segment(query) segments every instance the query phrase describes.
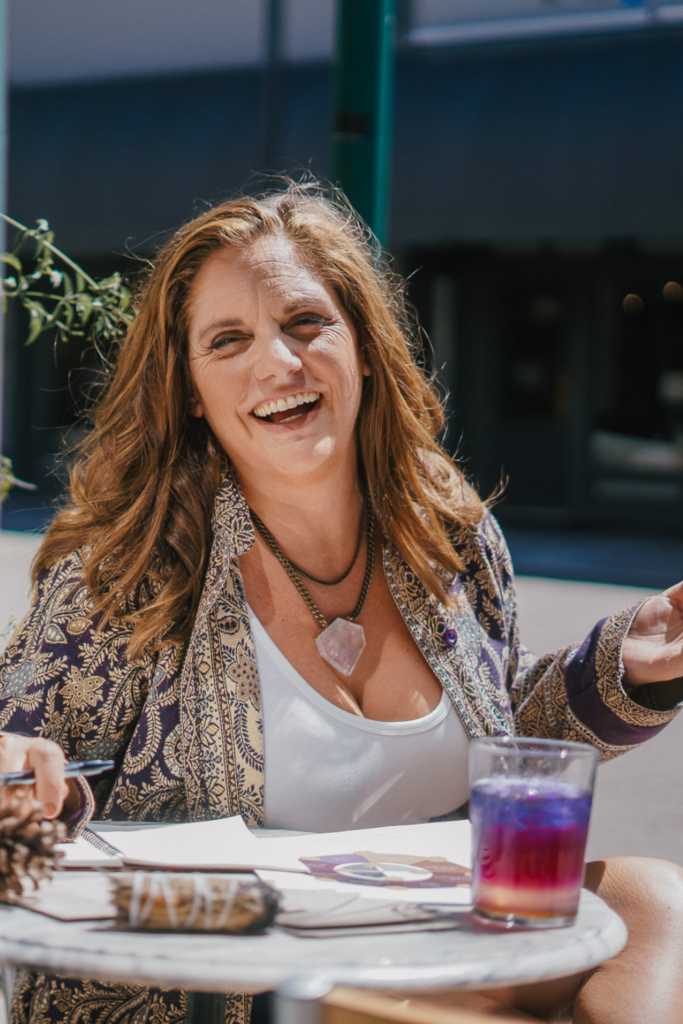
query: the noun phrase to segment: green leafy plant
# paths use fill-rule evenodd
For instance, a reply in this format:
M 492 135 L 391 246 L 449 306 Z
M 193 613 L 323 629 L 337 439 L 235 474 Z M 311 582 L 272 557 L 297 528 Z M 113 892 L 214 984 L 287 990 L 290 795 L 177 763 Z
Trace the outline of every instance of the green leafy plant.
M 14 475 L 12 463 L 8 457 L 0 456 L 0 504 L 4 501 L 11 489 L 15 486 L 28 490 L 37 490 L 35 485 L 19 479 Z
M 30 228 L 0 212 L 0 217 L 17 231 L 10 250 L 0 254 L 0 262 L 4 265 L 6 276 L 0 278 L 0 285 L 4 313 L 10 300 L 18 301 L 29 314 L 29 326 L 25 344 L 30 346 L 42 335 L 48 332 L 63 342 L 74 336 L 88 338 L 102 357 L 102 347 L 116 339 L 132 320 L 130 292 L 119 272 L 97 282 L 54 244 L 54 234 L 46 220 L 38 219 L 36 228 Z M 33 485 L 18 480 L 13 474 L 11 460 L 0 455 L 0 503 L 4 501 L 13 485 L 35 490 Z
M 131 295 L 119 272 L 98 282 L 54 245 L 54 235 L 46 220 L 37 220 L 37 228 L 29 228 L 4 214 L 0 214 L 4 221 L 18 230 L 11 249 L 0 256 L 9 273 L 1 282 L 4 310 L 9 299 L 17 299 L 29 314 L 29 330 L 26 342 L 29 346 L 43 333 L 54 330 L 63 342 L 74 336 L 91 337 L 96 343 L 112 341 L 133 318 L 129 310 Z M 25 270 L 26 261 L 30 269 Z

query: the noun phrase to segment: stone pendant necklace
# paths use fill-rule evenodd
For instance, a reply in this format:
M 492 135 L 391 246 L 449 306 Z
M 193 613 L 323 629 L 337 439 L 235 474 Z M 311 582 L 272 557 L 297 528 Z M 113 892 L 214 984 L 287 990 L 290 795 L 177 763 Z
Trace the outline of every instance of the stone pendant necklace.
M 321 657 L 344 676 L 351 676 L 366 645 L 364 630 L 356 621 L 363 609 L 368 593 L 374 565 L 374 517 L 371 505 L 365 502 L 359 530 L 359 541 L 354 559 L 350 567 L 343 576 L 333 582 L 324 582 L 311 576 L 293 563 L 282 550 L 273 536 L 255 512 L 250 510 L 254 525 L 282 565 L 321 628 L 322 632 L 315 639 L 316 646 Z M 332 623 L 328 622 L 301 581 L 300 575 L 320 585 L 334 586 L 346 579 L 355 565 L 362 545 L 363 526 L 366 521 L 367 549 L 366 571 L 359 600 L 352 613 L 345 618 L 337 617 Z

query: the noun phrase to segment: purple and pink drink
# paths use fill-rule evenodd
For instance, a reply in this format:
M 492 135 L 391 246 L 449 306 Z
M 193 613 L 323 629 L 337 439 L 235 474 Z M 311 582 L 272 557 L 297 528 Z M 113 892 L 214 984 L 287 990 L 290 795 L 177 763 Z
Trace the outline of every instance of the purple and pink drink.
M 473 897 L 475 913 L 488 921 L 534 926 L 550 926 L 570 923 L 577 910 L 583 874 L 584 856 L 593 792 L 578 785 L 551 778 L 521 778 L 497 776 L 476 781 L 471 791 L 470 814 L 473 830 Z

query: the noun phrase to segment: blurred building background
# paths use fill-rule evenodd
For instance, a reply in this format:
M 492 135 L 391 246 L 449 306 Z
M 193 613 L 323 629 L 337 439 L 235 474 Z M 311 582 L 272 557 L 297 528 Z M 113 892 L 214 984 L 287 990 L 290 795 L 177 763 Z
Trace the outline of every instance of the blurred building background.
M 399 4 L 395 137 L 390 244 L 400 270 L 411 276 L 410 293 L 434 345 L 433 363 L 450 394 L 448 442 L 485 493 L 509 479 L 500 512 L 522 570 L 658 587 L 674 581 L 683 566 L 683 5 L 662 0 L 402 0 Z M 133 275 L 162 238 L 199 208 L 251 185 L 264 170 L 328 175 L 334 0 L 117 0 L 116 5 L 80 0 L 10 0 L 9 214 L 26 224 L 47 217 L 60 246 L 95 276 L 119 269 Z M 26 350 L 19 315 L 11 311 L 7 344 L 4 448 L 19 475 L 40 485 L 35 500 L 16 492 L 6 507 L 5 527 L 22 529 L 40 524 L 58 487 L 55 462 L 65 435 L 73 438 L 78 394 L 90 382 L 79 343 L 54 346 L 44 337 Z

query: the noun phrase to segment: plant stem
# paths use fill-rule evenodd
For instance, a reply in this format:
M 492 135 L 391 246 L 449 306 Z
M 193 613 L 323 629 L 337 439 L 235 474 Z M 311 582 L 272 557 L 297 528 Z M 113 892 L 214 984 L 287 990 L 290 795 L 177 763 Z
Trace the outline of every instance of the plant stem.
M 51 243 L 41 238 L 40 242 L 47 248 L 75 271 L 93 288 L 98 292 L 101 287 L 78 265 Z M 23 231 L 34 238 L 36 238 L 36 229 L 31 229 L 13 219 L 0 211 L 0 218 L 19 230 Z

